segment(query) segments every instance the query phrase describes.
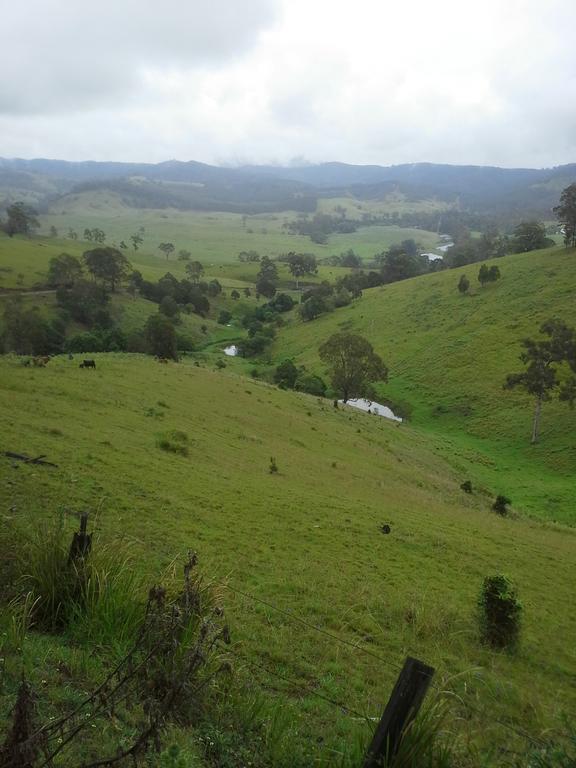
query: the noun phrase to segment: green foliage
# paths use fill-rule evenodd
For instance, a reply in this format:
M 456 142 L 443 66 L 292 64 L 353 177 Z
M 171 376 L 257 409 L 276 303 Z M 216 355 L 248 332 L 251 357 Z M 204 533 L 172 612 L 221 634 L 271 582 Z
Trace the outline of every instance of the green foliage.
M 56 294 L 58 305 L 67 311 L 74 320 L 90 327 L 97 325 L 106 326 L 109 322 L 109 316 L 106 308 L 110 301 L 110 296 L 104 287 L 93 282 L 84 280 L 79 280 L 70 287 L 60 286 Z
M 187 274 L 194 283 L 198 283 L 203 275 L 204 273 L 204 268 L 202 264 L 198 261 L 192 261 L 188 263 L 187 262 L 185 270 Z
M 301 318 L 305 321 L 310 321 L 315 319 L 330 309 L 329 305 L 325 299 L 317 295 L 313 295 L 304 301 L 300 306 L 299 311 Z
M 379 381 L 388 381 L 388 370 L 381 358 L 375 353 L 371 344 L 364 338 L 356 334 L 344 333 L 338 333 L 333 335 L 319 347 L 319 355 L 322 361 L 330 366 L 331 383 L 335 390 L 340 393 L 345 403 L 349 398 L 368 397 L 373 397 L 373 383 Z
M 170 319 L 164 315 L 157 313 L 149 317 L 145 326 L 145 334 L 148 346 L 149 353 L 158 357 L 177 360 L 177 351 L 176 334 L 174 326 Z
M 170 242 L 163 242 L 158 245 L 158 249 L 163 252 L 168 261 L 169 256 L 174 252 L 175 248 L 174 244 Z
M 120 251 L 111 247 L 103 247 L 87 251 L 82 255 L 89 271 L 95 278 L 100 281 L 113 292 L 119 284 L 127 278 L 131 271 L 131 267 L 130 263 L 124 254 Z
M 273 380 L 280 388 L 287 389 L 293 389 L 295 385 L 298 375 L 298 370 L 292 360 L 288 359 L 277 366 L 274 372 Z
M 170 319 L 174 321 L 178 318 L 180 311 L 179 305 L 172 296 L 165 295 L 159 305 L 159 312 L 163 314 Z
M 554 208 L 554 213 L 561 224 L 563 229 L 564 243 L 566 247 L 572 247 L 576 246 L 576 183 L 573 183 L 562 191 L 560 198 L 559 205 Z
M 227 325 L 232 319 L 232 313 L 228 310 L 224 309 L 220 311 L 217 322 L 222 325 Z
M 326 384 L 321 377 L 305 370 L 301 370 L 298 375 L 294 385 L 295 390 L 319 397 L 324 397 L 327 389 Z
M 129 346 L 128 339 L 124 333 L 117 327 L 109 328 L 96 328 L 89 332 L 74 335 L 68 338 L 64 345 L 64 351 L 72 353 L 105 352 L 116 352 L 127 351 Z
M 3 330 L 0 336 L 1 349 L 5 352 L 15 352 L 22 355 L 48 355 L 60 352 L 64 341 L 64 324 L 58 319 L 50 321 L 44 319 L 36 308 L 25 310 L 21 302 L 16 300 L 6 303 L 3 315 Z
M 491 282 L 496 282 L 501 276 L 499 268 L 496 264 L 489 267 L 485 264 L 482 264 L 479 270 L 478 276 L 478 280 L 481 284 L 483 286 Z
M 176 454 L 185 457 L 189 456 L 189 451 L 188 444 L 189 442 L 187 434 L 179 430 L 175 430 L 169 433 L 158 437 L 157 444 L 160 449 L 166 452 Z
M 458 289 L 461 294 L 467 294 L 469 290 L 470 286 L 469 280 L 465 274 L 461 274 L 458 284 Z
M 514 253 L 522 253 L 549 247 L 554 243 L 546 235 L 546 229 L 544 224 L 537 221 L 525 221 L 517 225 L 514 230 L 514 236 L 512 240 L 512 248 Z
M 141 571 L 134 569 L 132 555 L 127 547 L 117 544 L 104 544 L 98 537 L 93 540 L 91 555 L 70 561 L 69 556 L 72 530 L 64 525 L 64 519 L 61 515 L 38 526 L 28 526 L 27 530 L 19 533 L 19 546 L 17 552 L 19 576 L 13 578 L 12 608 L 16 611 L 22 611 L 32 604 L 31 622 L 36 628 L 52 632 L 65 630 L 78 639 L 89 639 L 93 643 L 115 646 L 123 644 L 131 639 L 142 616 L 144 590 Z
M 466 493 L 470 494 L 473 492 L 473 488 L 472 484 L 470 480 L 465 480 L 460 486 L 461 489 Z
M 498 495 L 495 500 L 492 506 L 493 511 L 500 515 L 504 517 L 508 515 L 508 506 L 512 503 L 510 499 L 503 495 Z
M 485 577 L 478 603 L 481 635 L 482 641 L 496 649 L 508 649 L 512 650 L 517 646 L 519 639 L 522 608 L 511 582 L 505 575 L 499 575 Z
M 16 202 L 6 207 L 7 219 L 3 226 L 4 231 L 10 238 L 17 234 L 29 235 L 32 230 L 36 229 L 39 225 L 37 217 L 37 213 L 34 209 L 23 202 Z
M 64 287 L 69 288 L 82 277 L 83 270 L 81 262 L 75 257 L 65 253 L 63 253 L 56 257 L 53 257 L 50 261 L 48 273 L 48 284 L 55 287 Z

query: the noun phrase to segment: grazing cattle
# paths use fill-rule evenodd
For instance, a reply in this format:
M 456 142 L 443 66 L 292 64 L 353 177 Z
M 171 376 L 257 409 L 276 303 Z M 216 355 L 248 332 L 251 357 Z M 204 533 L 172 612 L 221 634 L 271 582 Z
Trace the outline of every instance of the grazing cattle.
M 35 367 L 45 367 L 48 363 L 50 361 L 50 357 L 48 356 L 40 356 L 38 357 L 34 357 L 32 362 Z
M 95 369 L 96 367 L 95 361 L 92 359 L 86 359 L 78 366 L 81 368 L 91 368 Z

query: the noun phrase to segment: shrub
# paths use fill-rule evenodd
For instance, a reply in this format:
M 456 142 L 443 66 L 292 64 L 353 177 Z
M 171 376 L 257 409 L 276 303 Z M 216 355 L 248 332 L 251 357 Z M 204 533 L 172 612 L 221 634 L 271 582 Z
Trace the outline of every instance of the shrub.
M 298 391 L 313 395 L 319 397 L 324 397 L 327 389 L 326 385 L 323 379 L 316 375 L 304 372 L 299 373 L 295 383 L 294 388 Z
M 160 436 L 157 441 L 157 445 L 161 450 L 183 456 L 185 457 L 189 455 L 188 442 L 188 437 L 185 432 L 177 431 L 172 431 L 166 435 Z
M 142 614 L 144 590 L 133 564 L 130 551 L 119 543 L 106 544 L 99 539 L 93 541 L 90 557 L 70 559 L 71 534 L 65 529 L 63 516 L 21 534 L 17 551 L 17 568 L 20 576 L 13 582 L 15 595 L 11 605 L 17 613 L 27 605 L 33 605 L 31 616 L 32 624 L 40 629 L 50 631 L 68 631 L 76 638 L 90 638 L 91 642 L 114 646 L 118 646 L 132 637 Z M 12 564 L 12 576 L 16 575 Z
M 275 457 L 271 457 L 270 460 L 269 468 L 269 472 L 272 474 L 278 473 L 278 468 L 277 463 Z
M 513 649 L 517 644 L 519 636 L 522 606 L 511 583 L 507 577 L 503 575 L 485 577 L 478 604 L 480 615 L 481 640 L 494 648 L 506 648 Z
M 492 506 L 493 511 L 497 513 L 502 516 L 507 516 L 509 511 L 507 507 L 512 503 L 510 499 L 503 495 L 498 495 L 495 500 Z
M 470 480 L 465 480 L 460 486 L 461 490 L 462 490 L 466 493 L 470 494 L 474 491 L 473 490 L 472 484 Z
M 282 389 L 290 389 L 294 388 L 296 380 L 298 376 L 298 370 L 292 360 L 286 360 L 278 365 L 275 370 L 273 378 L 275 383 Z
M 232 318 L 232 314 L 227 310 L 221 310 L 219 314 L 217 322 L 222 325 L 226 325 L 230 322 Z
M 222 369 L 226 368 L 226 362 L 220 359 L 218 359 L 215 364 L 216 368 L 218 369 Z

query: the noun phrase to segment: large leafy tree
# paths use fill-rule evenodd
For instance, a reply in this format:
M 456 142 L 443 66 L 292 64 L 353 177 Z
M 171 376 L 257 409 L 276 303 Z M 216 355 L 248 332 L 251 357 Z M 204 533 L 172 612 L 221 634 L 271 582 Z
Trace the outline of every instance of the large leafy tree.
M 157 313 L 150 316 L 147 321 L 145 328 L 145 334 L 150 354 L 160 357 L 177 360 L 177 342 L 175 329 L 173 324 L 170 319 L 161 313 Z
M 174 244 L 169 242 L 164 242 L 160 244 L 159 244 L 158 248 L 165 254 L 166 259 L 168 259 L 170 255 L 174 252 L 175 248 Z
M 290 272 L 295 279 L 296 289 L 299 287 L 299 279 L 308 274 L 317 274 L 317 266 L 316 257 L 312 254 L 304 254 L 291 252 L 287 255 L 286 260 Z
M 63 253 L 58 256 L 54 257 L 50 260 L 48 275 L 48 281 L 50 285 L 58 287 L 63 286 L 70 287 L 82 277 L 83 268 L 81 262 L 75 257 L 67 253 Z
M 85 262 L 90 273 L 98 280 L 108 287 L 114 292 L 118 284 L 127 278 L 131 271 L 131 264 L 122 252 L 112 247 L 102 247 L 86 251 L 83 255 Z
M 263 256 L 260 262 L 260 269 L 257 275 L 257 280 L 262 280 L 275 283 L 278 278 L 278 272 L 276 264 L 267 256 Z
M 351 398 L 370 397 L 374 396 L 373 382 L 388 380 L 388 370 L 384 362 L 375 352 L 371 344 L 364 338 L 358 334 L 338 333 L 333 335 L 319 347 L 320 358 L 329 366 L 332 386 L 342 395 L 342 399 L 346 402 Z
M 193 283 L 198 283 L 204 274 L 204 268 L 200 261 L 191 261 L 186 265 L 185 270 L 186 271 Z
M 518 224 L 514 230 L 514 236 L 512 240 L 512 247 L 515 253 L 520 253 L 540 249 L 554 245 L 554 241 L 546 237 L 546 230 L 544 224 L 537 221 L 526 221 Z
M 560 379 L 559 368 L 565 362 L 572 371 L 576 373 L 576 332 L 560 320 L 554 319 L 543 323 L 540 330 L 547 338 L 537 340 L 525 338 L 522 343 L 524 350 L 519 357 L 526 366 L 522 372 L 508 374 L 504 385 L 505 389 L 521 388 L 535 398 L 535 405 L 532 425 L 531 444 L 536 443 L 539 439 L 541 415 L 543 403 L 551 400 L 555 390 L 559 389 L 560 399 L 573 405 L 576 395 L 576 378 L 571 376 Z
M 37 217 L 37 212 L 32 208 L 23 202 L 16 202 L 6 208 L 7 219 L 3 225 L 3 229 L 10 238 L 17 234 L 29 235 L 31 231 L 39 226 Z
M 554 213 L 559 220 L 563 227 L 564 241 L 566 247 L 572 247 L 576 246 L 576 183 L 573 183 L 563 190 L 560 197 L 559 205 L 554 208 Z

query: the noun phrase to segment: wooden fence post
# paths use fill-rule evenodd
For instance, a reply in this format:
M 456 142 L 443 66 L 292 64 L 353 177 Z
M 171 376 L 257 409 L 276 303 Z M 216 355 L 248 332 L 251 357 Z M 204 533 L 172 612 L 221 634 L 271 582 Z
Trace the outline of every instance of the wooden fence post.
M 68 562 L 71 563 L 79 558 L 83 558 L 87 556 L 91 550 L 92 534 L 87 533 L 88 513 L 82 513 L 80 519 L 80 531 L 74 533 L 70 548 Z
M 384 759 L 392 757 L 398 749 L 403 732 L 416 715 L 425 696 L 435 670 L 431 667 L 416 659 L 407 657 L 374 735 L 364 761 L 363 768 L 375 768 L 381 764 Z

